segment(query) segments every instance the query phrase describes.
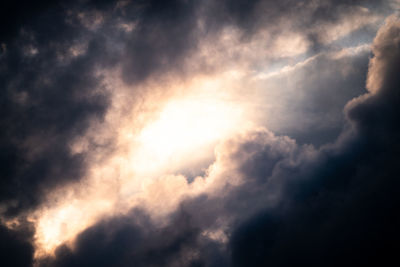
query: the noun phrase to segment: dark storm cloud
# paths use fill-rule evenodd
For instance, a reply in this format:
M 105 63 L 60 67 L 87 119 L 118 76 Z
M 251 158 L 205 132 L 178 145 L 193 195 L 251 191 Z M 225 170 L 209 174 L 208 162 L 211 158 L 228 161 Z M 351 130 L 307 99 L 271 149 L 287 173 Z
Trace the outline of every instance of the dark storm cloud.
M 33 236 L 33 232 L 32 226 L 28 223 L 24 222 L 19 225 L 17 229 L 11 230 L 4 226 L 0 224 L 0 251 L 1 265 L 4 266 L 26 267 L 32 265 L 32 261 L 33 257 L 34 249 L 31 243 Z
M 230 26 L 238 28 L 243 36 L 244 41 L 249 39 L 260 30 L 269 29 L 271 36 L 279 36 L 282 32 L 281 24 L 290 23 L 292 29 L 300 32 L 306 36 L 311 44 L 311 48 L 320 47 L 311 53 L 321 50 L 327 45 L 321 42 L 327 32 L 318 28 L 317 24 L 339 22 L 345 14 L 351 16 L 360 11 L 360 7 L 370 8 L 378 14 L 384 14 L 388 12 L 388 7 L 384 4 L 377 5 L 375 1 L 322 1 L 317 4 L 313 1 L 295 1 L 291 0 L 279 1 L 245 1 L 241 0 L 225 1 L 184 1 L 180 0 L 166 1 L 154 0 L 150 1 L 132 1 L 122 7 L 116 14 L 121 21 L 135 23 L 135 30 L 124 39 L 125 45 L 124 56 L 122 60 L 124 81 L 133 84 L 148 79 L 151 75 L 167 72 L 184 74 L 186 70 L 185 66 L 186 60 L 196 49 L 198 45 L 198 41 L 205 37 L 213 36 L 217 39 L 223 27 Z
M 20 26 L 27 23 L 36 16 L 41 13 L 57 1 L 42 1 L 38 2 L 26 1 L 4 1 L 2 4 L 2 8 L 0 11 L 0 42 L 3 42 L 12 38 L 18 33 Z
M 323 41 L 327 33 L 321 28 L 321 24 L 328 23 L 334 24 L 341 21 L 344 15 L 349 16 L 353 15 L 362 8 L 367 8 L 374 11 L 377 14 L 389 14 L 393 11 L 387 1 L 379 2 L 373 0 L 335 1 L 328 0 L 316 1 L 308 1 L 284 0 L 280 1 L 268 0 L 226 0 L 224 1 L 206 1 L 207 8 L 204 12 L 205 22 L 209 29 L 219 29 L 225 26 L 235 25 L 241 29 L 244 39 L 248 39 L 260 29 L 268 29 L 271 36 L 278 36 L 281 34 L 285 24 L 289 23 L 291 29 L 302 33 L 310 43 L 310 53 L 316 53 L 327 48 Z
M 145 1 L 142 3 L 143 7 L 140 7 L 140 15 L 138 23 L 136 24 L 137 30 L 127 41 L 126 48 L 127 52 L 124 64 L 124 79 L 129 82 L 141 81 L 145 79 L 154 72 L 167 71 L 171 68 L 178 67 L 190 49 L 195 48 L 196 38 L 197 15 L 196 13 L 198 1 L 183 1 L 179 0 L 169 1 L 153 0 L 155 1 Z M 126 8 L 129 14 L 131 9 L 137 8 L 134 2 L 133 7 L 128 6 Z
M 321 150 L 320 163 L 304 173 L 300 172 L 293 174 L 300 177 L 297 182 L 288 182 L 282 204 L 274 210 L 264 212 L 254 217 L 236 229 L 231 240 L 232 255 L 234 266 L 291 266 L 295 264 L 311 266 L 347 266 L 388 265 L 398 261 L 396 244 L 399 237 L 399 216 L 396 208 L 400 200 L 396 188 L 399 187 L 398 172 L 399 148 L 398 144 L 399 128 L 395 121 L 399 110 L 399 96 L 400 80 L 397 74 L 400 66 L 399 41 L 398 37 L 400 27 L 397 20 L 397 24 L 389 22 L 380 32 L 374 43 L 374 58 L 370 67 L 370 77 L 382 79 L 378 92 L 349 106 L 346 112 L 356 134 L 333 150 L 329 148 Z
M 102 93 L 98 93 L 102 83 L 94 76 L 94 68 L 97 63 L 98 52 L 103 53 L 100 42 L 94 42 L 89 44 L 88 52 L 83 56 L 73 60 L 66 65 L 60 64 L 57 53 L 59 49 L 58 45 L 66 45 L 63 41 L 46 45 L 40 43 L 45 41 L 34 35 L 38 40 L 33 41 L 38 52 L 27 56 L 18 42 L 8 45 L 6 53 L 1 59 L 1 63 L 3 70 L 0 75 L 0 80 L 2 88 L 1 94 L 0 121 L 2 131 L 0 135 L 1 157 L 1 181 L 0 198 L 2 202 L 9 203 L 6 212 L 11 215 L 27 207 L 36 205 L 41 194 L 41 190 L 72 179 L 79 179 L 83 171 L 83 155 L 70 155 L 69 146 L 74 137 L 82 134 L 88 126 L 90 119 L 95 118 L 102 119 L 108 101 L 106 95 Z M 55 42 L 60 40 L 51 40 Z
M 59 267 L 80 266 L 182 266 L 224 266 L 226 260 L 220 251 L 221 247 L 214 242 L 204 239 L 200 234 L 201 229 L 196 227 L 196 222 L 193 222 L 191 216 L 183 211 L 179 211 L 172 215 L 169 224 L 164 227 L 154 226 L 148 217 L 140 211 L 136 210 L 127 216 L 117 217 L 101 222 L 91 227 L 78 236 L 73 251 L 64 245 L 57 249 L 55 259 L 50 258 L 41 262 L 42 266 L 55 266 Z

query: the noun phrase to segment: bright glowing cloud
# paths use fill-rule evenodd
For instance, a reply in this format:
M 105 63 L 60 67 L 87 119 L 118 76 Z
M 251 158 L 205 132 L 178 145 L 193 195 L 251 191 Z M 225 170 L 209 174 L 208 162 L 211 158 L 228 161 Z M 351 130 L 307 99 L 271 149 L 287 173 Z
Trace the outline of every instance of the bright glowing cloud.
M 236 88 L 232 85 L 231 73 L 224 73 L 219 76 L 196 79 L 184 84 L 185 90 L 181 89 L 178 82 L 174 90 L 177 96 L 160 100 L 158 95 L 148 95 L 142 106 L 148 106 L 148 114 L 144 116 L 145 111 L 141 109 L 141 117 L 148 118 L 138 125 L 134 118 L 138 111 L 134 110 L 121 116 L 122 112 L 131 104 L 130 98 L 116 94 L 114 107 L 107 116 L 109 123 L 94 126 L 94 130 L 88 132 L 87 137 L 78 139 L 71 146 L 71 153 L 80 153 L 84 150 L 88 151 L 90 140 L 102 139 L 111 137 L 118 140 L 116 150 L 109 156 L 102 155 L 100 161 L 96 151 L 93 151 L 93 160 L 86 179 L 79 183 L 54 191 L 48 196 L 50 204 L 32 214 L 31 220 L 37 223 L 36 241 L 37 249 L 37 257 L 50 253 L 60 244 L 73 240 L 74 236 L 100 218 L 117 213 L 125 213 L 135 206 L 146 208 L 157 217 L 173 210 L 176 206 L 180 197 L 191 192 L 201 192 L 204 183 L 197 181 L 190 185 L 188 179 L 179 174 L 187 168 L 202 162 L 207 161 L 206 169 L 215 156 L 213 151 L 219 142 L 251 127 L 251 121 L 246 109 L 236 101 L 233 93 Z M 156 211 L 157 202 L 162 204 L 164 212 Z M 116 91 L 118 82 L 109 85 Z M 151 108 L 154 103 L 161 103 L 161 107 Z M 130 92 L 119 89 L 122 95 Z M 73 223 L 67 222 L 71 217 L 75 218 Z M 218 93 L 221 88 L 231 88 L 230 91 L 226 89 Z M 115 116 L 119 116 L 120 120 L 114 120 Z M 133 118 L 132 124 L 128 122 Z
M 237 126 L 240 121 L 240 108 L 234 106 L 230 103 L 225 103 L 217 99 L 205 99 L 199 98 L 189 98 L 181 100 L 174 100 L 168 103 L 165 108 L 161 111 L 156 121 L 152 122 L 142 130 L 137 138 L 139 145 L 138 157 L 145 161 L 134 168 L 139 171 L 144 169 L 160 168 L 156 165 L 174 164 L 176 160 L 184 160 L 184 156 L 191 157 L 193 153 L 202 153 L 202 150 L 206 147 L 222 138 L 228 136 Z

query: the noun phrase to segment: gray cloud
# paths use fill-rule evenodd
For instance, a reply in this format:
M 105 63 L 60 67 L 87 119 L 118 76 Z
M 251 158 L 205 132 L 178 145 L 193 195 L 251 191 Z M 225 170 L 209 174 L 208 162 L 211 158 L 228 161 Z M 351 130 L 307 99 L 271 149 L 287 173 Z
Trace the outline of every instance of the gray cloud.
M 298 142 L 312 144 L 319 146 L 335 140 L 342 130 L 344 123 L 343 107 L 353 98 L 365 92 L 365 86 L 370 50 L 364 46 L 359 48 L 319 54 L 286 70 L 265 77 L 261 77 L 257 83 L 259 97 L 256 101 L 261 112 L 257 115 L 267 128 L 278 134 L 289 135 Z M 270 98 L 277 99 L 271 103 L 267 103 Z
M 200 235 L 200 229 L 193 224 L 191 216 L 183 211 L 179 211 L 171 216 L 170 224 L 164 227 L 155 227 L 147 217 L 139 210 L 134 210 L 129 216 L 112 218 L 114 219 L 101 222 L 90 228 L 80 235 L 76 241 L 75 248 L 72 250 L 65 246 L 59 247 L 56 252 L 56 259 L 43 260 L 43 266 L 88 266 L 92 265 L 101 266 L 130 266 L 133 264 L 136 266 L 206 266 L 223 266 L 226 260 L 221 253 L 221 247 L 211 240 L 207 240 Z

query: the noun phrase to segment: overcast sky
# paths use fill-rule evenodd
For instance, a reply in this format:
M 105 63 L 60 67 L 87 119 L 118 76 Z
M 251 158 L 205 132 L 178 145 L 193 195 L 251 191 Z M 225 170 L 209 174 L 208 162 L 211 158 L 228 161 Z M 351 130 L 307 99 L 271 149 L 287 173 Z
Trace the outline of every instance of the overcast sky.
M 0 9 L 0 266 L 66 267 L 75 266 L 178 266 L 243 267 L 254 266 L 395 266 L 398 261 L 400 161 L 400 2 L 396 0 L 379 1 L 367 0 L 221 0 L 134 0 L 104 1 L 98 0 L 44 1 L 6 1 Z

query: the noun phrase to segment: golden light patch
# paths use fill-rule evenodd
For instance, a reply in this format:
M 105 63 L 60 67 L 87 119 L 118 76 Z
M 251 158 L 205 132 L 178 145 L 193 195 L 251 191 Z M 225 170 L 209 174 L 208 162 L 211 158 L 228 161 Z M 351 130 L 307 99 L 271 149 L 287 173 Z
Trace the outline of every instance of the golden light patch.
M 246 127 L 245 111 L 242 104 L 235 100 L 230 91 L 234 88 L 231 73 L 222 76 L 194 79 L 184 84 L 176 82 L 173 97 L 166 97 L 155 94 L 148 96 L 141 105 L 141 109 L 126 113 L 127 107 L 135 105 L 129 100 L 129 91 L 115 86 L 119 93 L 113 103 L 113 109 L 109 110 L 105 124 L 98 125 L 85 137 L 79 138 L 71 146 L 71 153 L 88 153 L 90 160 L 86 177 L 78 182 L 51 192 L 48 197 L 48 204 L 32 214 L 31 218 L 36 224 L 36 257 L 52 254 L 57 246 L 71 241 L 81 232 L 102 218 L 127 212 L 134 207 L 139 207 L 147 211 L 152 218 L 160 218 L 174 210 L 183 196 L 200 193 L 206 185 L 201 177 L 190 184 L 181 172 L 190 165 L 190 168 L 207 158 L 210 165 L 215 157 L 214 149 L 218 143 Z M 90 150 L 90 143 L 94 140 L 106 140 L 110 137 L 116 141 L 116 146 L 112 152 Z
M 230 104 L 217 99 L 209 98 L 201 98 L 191 97 L 185 99 L 170 101 L 160 113 L 157 120 L 151 123 L 143 129 L 137 137 L 137 141 L 140 145 L 137 154 L 135 170 L 140 173 L 148 172 L 155 168 L 163 168 L 166 164 L 181 165 L 190 157 L 196 157 L 192 153 L 201 154 L 204 147 L 222 138 L 232 132 L 236 127 L 241 114 L 240 109 Z

